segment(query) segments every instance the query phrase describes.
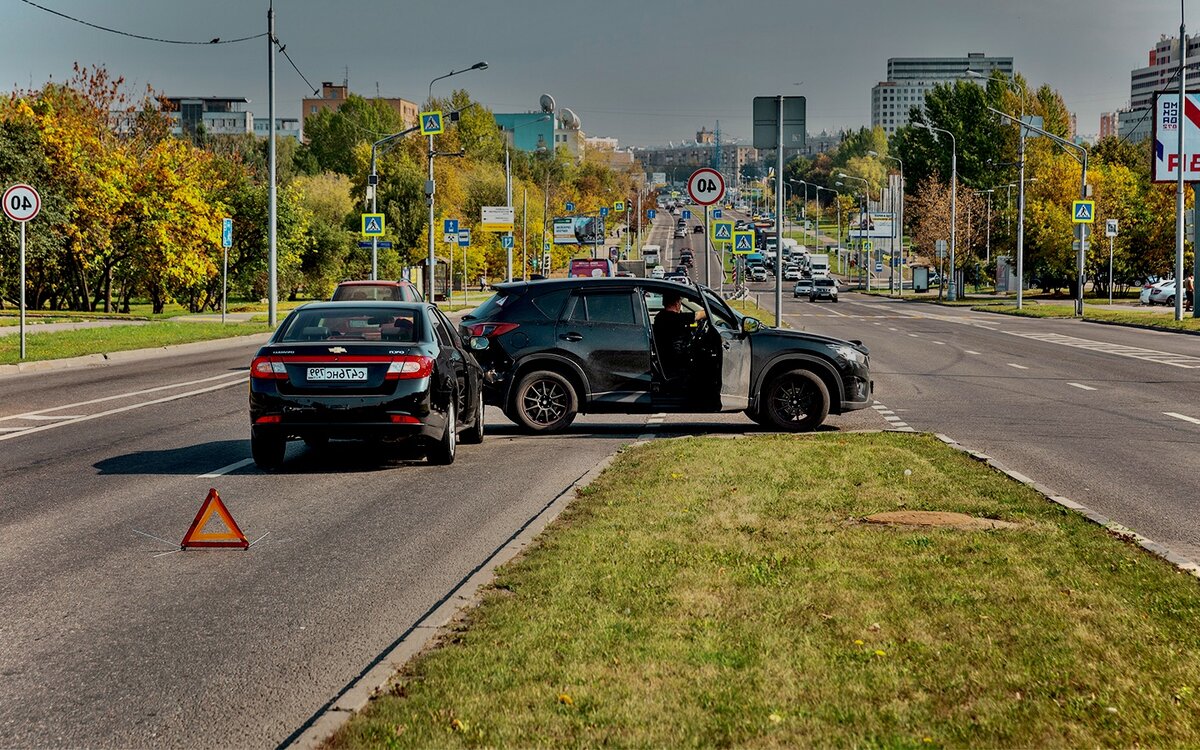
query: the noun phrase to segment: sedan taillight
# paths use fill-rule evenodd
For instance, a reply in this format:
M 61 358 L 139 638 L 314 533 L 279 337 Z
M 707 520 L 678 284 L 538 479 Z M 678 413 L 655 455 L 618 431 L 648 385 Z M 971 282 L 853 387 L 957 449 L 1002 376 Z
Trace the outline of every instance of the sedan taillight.
M 288 377 L 285 365 L 282 361 L 276 360 L 270 357 L 260 357 L 255 358 L 252 362 L 251 369 L 251 377 L 261 379 L 287 379 Z
M 425 356 L 401 356 L 393 359 L 389 366 L 385 376 L 386 380 L 411 379 L 416 379 L 428 377 L 432 374 L 433 366 L 433 359 Z

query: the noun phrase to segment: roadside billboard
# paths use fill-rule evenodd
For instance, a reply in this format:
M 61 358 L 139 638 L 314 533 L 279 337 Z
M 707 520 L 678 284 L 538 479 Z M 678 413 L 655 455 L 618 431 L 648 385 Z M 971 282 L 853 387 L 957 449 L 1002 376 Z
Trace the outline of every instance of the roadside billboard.
M 581 216 L 562 217 L 553 219 L 553 229 L 554 243 L 559 245 L 566 244 L 594 244 L 603 242 L 605 236 L 603 219 L 598 217 Z
M 893 213 L 871 212 L 865 215 L 860 214 L 856 219 L 851 221 L 849 236 L 854 239 L 864 239 L 887 238 L 893 237 L 894 225 L 894 217 Z
M 653 172 L 651 176 L 651 187 L 661 187 L 667 185 L 667 176 L 665 172 Z
M 1179 116 L 1179 94 L 1160 93 L 1155 96 L 1152 132 L 1154 148 L 1152 158 L 1152 182 L 1175 183 L 1178 178 L 1179 155 L 1178 150 L 1178 131 L 1181 121 L 1185 128 L 1184 182 L 1200 182 L 1200 92 L 1190 92 L 1186 95 L 1183 117 Z

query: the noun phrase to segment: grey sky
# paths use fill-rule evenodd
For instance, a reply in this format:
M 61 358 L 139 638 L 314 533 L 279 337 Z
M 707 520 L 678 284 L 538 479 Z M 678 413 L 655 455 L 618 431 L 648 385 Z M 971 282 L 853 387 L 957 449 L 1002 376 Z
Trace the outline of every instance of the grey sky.
M 1146 64 L 1147 53 L 1161 34 L 1179 30 L 1178 2 L 1163 0 L 731 0 L 482 1 L 277 0 L 277 34 L 305 75 L 317 85 L 323 80 L 341 81 L 348 66 L 351 89 L 368 96 L 376 92 L 423 101 L 431 78 L 485 59 L 492 67 L 436 84 L 435 94 L 460 85 L 497 112 L 534 109 L 543 91 L 580 114 L 587 134 L 617 136 L 623 144 L 645 145 L 692 138 L 699 127 L 720 124 L 731 137 L 748 137 L 751 97 L 778 93 L 806 95 L 810 131 L 868 124 L 870 87 L 885 77 L 888 57 L 962 55 L 974 51 L 1014 56 L 1017 69 L 1036 84 L 1047 82 L 1059 89 L 1078 118 L 1081 134 L 1096 133 L 1099 114 L 1128 104 L 1130 69 Z M 70 76 L 72 62 L 104 65 L 142 89 L 147 83 L 169 95 L 228 95 L 249 97 L 256 116 L 267 115 L 266 40 L 214 47 L 182 47 L 128 39 L 74 24 L 15 0 L 0 0 L 0 87 L 23 87 Z M 266 0 L 37 0 L 40 4 L 90 21 L 147 35 L 190 39 L 231 38 L 265 31 Z M 277 77 L 280 116 L 297 116 L 306 86 L 280 56 Z M 1200 29 L 1200 2 L 1188 2 L 1192 29 Z

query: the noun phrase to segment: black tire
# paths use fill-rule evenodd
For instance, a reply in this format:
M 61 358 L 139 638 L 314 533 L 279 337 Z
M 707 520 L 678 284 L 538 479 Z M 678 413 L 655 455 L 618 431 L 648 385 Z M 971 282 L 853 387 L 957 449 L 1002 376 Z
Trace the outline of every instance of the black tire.
M 531 432 L 542 434 L 554 433 L 564 430 L 574 421 L 578 408 L 578 399 L 574 389 L 568 380 L 557 372 L 543 370 L 531 372 L 522 377 L 513 393 L 509 415 L 518 425 Z
M 431 445 L 427 453 L 427 460 L 432 465 L 449 465 L 454 462 L 457 444 L 456 399 L 452 398 L 448 407 L 446 418 L 446 425 L 442 437 Z
M 1175 305 L 1175 296 L 1172 296 L 1167 299 L 1165 303 L 1165 306 L 1172 307 Z
M 821 425 L 829 414 L 830 398 L 828 389 L 820 378 L 810 370 L 797 369 L 779 374 L 768 384 L 762 396 L 762 414 L 772 427 L 789 431 L 810 431 Z
M 259 469 L 267 471 L 278 469 L 283 463 L 286 451 L 286 438 L 281 435 L 271 433 L 252 430 L 251 441 L 252 458 Z
M 478 395 L 476 407 L 476 416 L 472 425 L 464 431 L 460 437 L 460 442 L 464 444 L 479 444 L 483 442 L 485 429 L 485 406 L 483 400 L 482 390 L 480 390 Z

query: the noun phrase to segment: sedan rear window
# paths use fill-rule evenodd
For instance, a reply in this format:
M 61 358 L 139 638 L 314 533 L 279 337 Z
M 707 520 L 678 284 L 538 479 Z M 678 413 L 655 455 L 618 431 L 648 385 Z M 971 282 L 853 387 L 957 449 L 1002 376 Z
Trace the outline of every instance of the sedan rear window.
M 290 321 L 277 341 L 281 343 L 369 341 L 389 343 L 418 343 L 422 329 L 420 312 L 416 310 L 347 307 L 336 309 L 299 310 Z

